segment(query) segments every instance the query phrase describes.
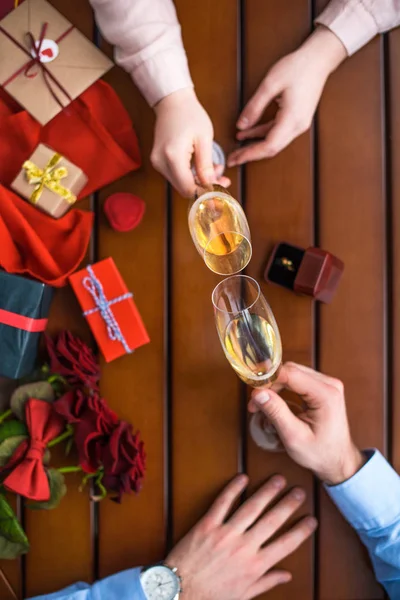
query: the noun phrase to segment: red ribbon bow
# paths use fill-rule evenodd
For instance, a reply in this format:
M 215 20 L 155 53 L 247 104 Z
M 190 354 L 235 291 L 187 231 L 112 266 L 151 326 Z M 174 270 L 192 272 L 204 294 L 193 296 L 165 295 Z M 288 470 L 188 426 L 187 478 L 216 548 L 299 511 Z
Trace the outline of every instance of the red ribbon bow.
M 26 421 L 30 438 L 21 443 L 6 466 L 6 470 L 14 468 L 4 481 L 4 486 L 10 491 L 35 501 L 47 501 L 50 497 L 50 490 L 49 483 L 43 463 L 43 459 L 48 442 L 61 434 L 65 426 L 63 419 L 55 413 L 51 404 L 45 401 L 36 399 L 29 399 L 25 405 Z

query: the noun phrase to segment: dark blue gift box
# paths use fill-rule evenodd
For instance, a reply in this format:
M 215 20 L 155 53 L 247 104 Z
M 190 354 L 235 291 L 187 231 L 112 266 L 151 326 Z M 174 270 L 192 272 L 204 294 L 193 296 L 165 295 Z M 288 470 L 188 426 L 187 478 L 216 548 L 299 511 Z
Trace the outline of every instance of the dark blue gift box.
M 0 375 L 14 379 L 20 378 L 29 374 L 34 368 L 37 355 L 39 339 L 46 327 L 48 315 L 53 295 L 53 288 L 37 281 L 0 271 Z

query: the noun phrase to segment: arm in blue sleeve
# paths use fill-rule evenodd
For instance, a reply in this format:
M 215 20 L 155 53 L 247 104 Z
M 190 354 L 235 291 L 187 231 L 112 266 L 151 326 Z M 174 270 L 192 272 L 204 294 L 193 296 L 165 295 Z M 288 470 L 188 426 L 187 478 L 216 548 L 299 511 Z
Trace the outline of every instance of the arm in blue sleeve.
M 354 528 L 369 551 L 377 579 L 385 588 L 392 600 L 400 599 L 400 478 L 381 454 L 376 450 L 365 452 L 368 460 L 364 467 L 349 480 L 337 486 L 330 487 L 326 486 L 326 490 L 344 516 Z
M 58 592 L 33 598 L 30 600 L 146 600 L 142 588 L 140 581 L 140 568 L 124 571 L 97 582 L 91 586 L 84 583 L 78 583 Z

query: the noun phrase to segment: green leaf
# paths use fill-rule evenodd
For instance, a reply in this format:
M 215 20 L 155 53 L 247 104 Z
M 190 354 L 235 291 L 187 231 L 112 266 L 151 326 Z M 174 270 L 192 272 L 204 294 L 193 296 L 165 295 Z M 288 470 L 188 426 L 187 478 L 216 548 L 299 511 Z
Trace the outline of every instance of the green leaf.
M 27 437 L 26 435 L 18 435 L 20 436 L 15 436 L 5 439 L 0 445 L 0 466 L 5 466 L 15 451 L 18 447 Z
M 54 392 L 51 384 L 46 381 L 37 381 L 39 382 L 28 383 L 17 388 L 11 396 L 10 405 L 13 412 L 21 421 L 25 421 L 25 404 L 29 398 L 33 398 L 45 401 L 51 403 L 54 401 Z
M 55 469 L 49 469 L 47 472 L 50 488 L 50 499 L 45 502 L 36 502 L 27 506 L 32 509 L 41 510 L 39 509 L 50 510 L 56 508 L 59 504 L 67 492 L 67 487 L 65 484 L 65 480 L 64 475 Z
M 7 421 L 0 425 L 0 444 L 8 438 L 21 435 L 27 435 L 27 430 L 26 426 L 23 422 L 15 420 Z
M 29 542 L 26 535 L 19 522 L 13 510 L 7 501 L 4 495 L 0 494 L 0 559 L 14 559 L 21 555 L 29 551 Z
M 65 450 L 65 454 L 67 457 L 70 453 L 74 443 L 74 437 L 70 437 L 67 442 Z
M 47 448 L 46 447 L 43 459 L 43 463 L 46 467 L 50 462 L 51 458 L 51 453 L 49 449 Z

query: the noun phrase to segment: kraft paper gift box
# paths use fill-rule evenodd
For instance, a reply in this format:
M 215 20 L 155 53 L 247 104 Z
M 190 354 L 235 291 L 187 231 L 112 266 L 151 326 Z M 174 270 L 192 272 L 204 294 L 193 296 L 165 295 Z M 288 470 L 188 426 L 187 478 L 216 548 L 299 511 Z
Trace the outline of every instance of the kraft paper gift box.
M 47 325 L 47 319 L 53 295 L 53 288 L 38 281 L 0 271 L 0 375 L 6 377 L 14 379 L 25 377 L 32 371 L 35 365 L 40 337 Z
M 46 145 L 40 143 L 28 161 L 23 164 L 20 173 L 11 185 L 12 189 L 28 200 L 38 208 L 55 218 L 60 218 L 73 206 L 79 193 L 87 183 L 88 179 L 81 169 Z
M 78 300 L 99 347 L 106 361 L 109 362 L 127 353 L 131 353 L 137 348 L 150 342 L 150 340 L 139 312 L 127 287 L 112 258 L 108 258 L 85 268 L 70 276 L 69 281 Z
M 67 20 L 45 0 L 25 0 L 21 5 L 0 21 L 0 85 L 42 125 L 48 122 L 112 67 L 113 63 Z

